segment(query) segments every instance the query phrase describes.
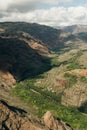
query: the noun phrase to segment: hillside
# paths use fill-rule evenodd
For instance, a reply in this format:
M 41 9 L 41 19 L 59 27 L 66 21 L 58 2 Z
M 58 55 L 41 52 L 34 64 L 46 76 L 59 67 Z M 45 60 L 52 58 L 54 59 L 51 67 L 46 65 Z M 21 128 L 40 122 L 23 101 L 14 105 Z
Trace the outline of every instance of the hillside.
M 34 45 L 37 50 L 40 50 L 40 54 L 46 53 L 47 56 L 47 52 L 49 56 L 49 53 L 50 49 L 52 51 L 57 51 L 63 48 L 72 47 L 70 46 L 75 46 L 74 42 L 75 43 L 78 44 L 78 43 L 82 44 L 87 41 L 86 36 L 86 26 L 77 25 L 75 26 L 70 26 L 70 28 L 69 26 L 62 29 L 57 29 L 47 26 L 34 23 L 17 22 L 3 22 L 5 23 L 0 23 L 0 36 L 3 37 L 16 37 L 21 38 L 27 42 L 31 42 L 30 46 L 31 45 L 33 44 L 33 46 L 34 48 Z M 76 30 L 79 30 L 75 33 L 72 33 Z M 38 43 L 37 45 L 32 42 L 37 43 Z M 69 27 L 70 29 L 68 29 Z
M 44 71 L 45 71 L 50 68 L 50 62 L 48 58 L 48 60 L 40 55 L 28 45 L 25 41 L 15 38 L 0 38 L 0 70 L 5 72 L 5 73 L 9 72 L 13 75 L 15 79 L 19 80 L 23 80 L 25 78 L 29 76 L 29 77 L 34 76 L 43 72 Z M 46 68 L 45 66 L 46 64 Z
M 32 130 L 51 130 L 49 129 L 56 130 L 87 130 L 87 59 L 86 61 L 87 55 L 87 35 L 86 31 L 77 33 L 66 32 L 62 30 L 58 30 L 51 27 L 46 26 L 33 23 L 33 24 L 21 22 L 6 22 L 4 23 L 0 23 L 0 113 L 1 117 L 0 122 L 0 129 L 5 130 L 12 130 L 10 129 L 17 130 L 23 130 L 27 129 Z
M 0 23 L 1 32 L 3 28 L 5 32 L 5 33 L 0 34 L 3 36 L 10 36 L 8 35 L 13 36 L 18 36 L 18 37 L 20 36 L 20 32 L 25 32 L 34 37 L 34 39 L 37 39 L 43 43 L 45 43 L 46 46 L 50 48 L 50 49 L 55 48 L 56 44 L 59 44 L 57 45 L 62 46 L 60 42 L 59 43 L 59 38 L 60 30 L 54 29 L 51 27 L 43 25 L 41 25 L 34 23 L 30 24 L 32 23 L 17 22 L 12 22 L 14 23 L 10 22 L 6 22 L 4 23 Z
M 63 31 L 72 33 L 73 34 L 82 33 L 83 32 L 87 32 L 87 25 L 74 25 L 70 26 L 67 26 L 62 28 Z
M 55 130 L 53 129 L 58 130 L 72 130 L 72 128 L 63 122 L 63 121 L 55 119 L 55 118 L 52 114 L 52 113 L 48 111 L 41 119 L 27 114 L 27 112 L 19 108 L 14 107 L 7 104 L 5 101 L 1 100 L 0 101 L 0 122 L 2 122 L 2 126 L 0 123 L 0 129 L 3 130 L 26 130 L 24 129 L 29 130 L 51 130 L 49 129 Z

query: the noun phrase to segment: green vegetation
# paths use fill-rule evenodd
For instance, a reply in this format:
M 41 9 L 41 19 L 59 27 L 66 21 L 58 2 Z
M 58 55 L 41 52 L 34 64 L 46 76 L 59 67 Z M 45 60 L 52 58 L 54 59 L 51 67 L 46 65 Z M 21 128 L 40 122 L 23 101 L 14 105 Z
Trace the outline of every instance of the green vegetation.
M 70 87 L 77 82 L 77 76 L 76 75 L 72 75 L 68 73 L 65 73 L 64 76 L 67 80 L 68 82 L 68 87 Z
M 61 31 L 50 27 L 33 23 L 15 22 L 6 22 L 0 24 L 0 28 L 1 28 L 5 29 L 5 33 L 1 33 L 0 36 L 8 37 L 9 35 L 10 39 L 6 38 L 5 39 L 1 38 L 0 43 L 1 43 L 0 48 L 0 57 L 2 62 L 0 63 L 0 67 L 2 70 L 6 70 L 11 72 L 17 81 L 23 81 L 21 82 L 16 84 L 16 86 L 12 91 L 12 93 L 18 96 L 23 100 L 28 103 L 32 104 L 36 109 L 35 109 L 38 116 L 40 117 L 48 110 L 52 111 L 53 112 L 55 116 L 60 118 L 71 125 L 74 129 L 75 128 L 83 130 L 87 130 L 87 116 L 86 116 L 80 113 L 82 112 L 87 113 L 87 102 L 85 103 L 78 109 L 74 107 L 66 107 L 61 104 L 61 99 L 62 93 L 56 94 L 58 93 L 54 93 L 47 91 L 48 88 L 52 88 L 58 84 L 57 78 L 62 79 L 68 82 L 67 87 L 72 87 L 72 85 L 76 84 L 79 80 L 85 83 L 87 83 L 87 77 L 83 76 L 78 78 L 78 77 L 72 74 L 70 74 L 66 73 L 67 70 L 82 69 L 83 69 L 83 66 L 81 66 L 79 60 L 78 60 L 81 55 L 83 55 L 83 50 L 80 49 L 82 45 L 79 47 L 75 40 L 78 38 L 87 41 L 87 33 L 82 33 L 78 34 L 79 37 L 75 36 L 71 34 L 69 36 L 61 37 L 60 38 L 61 32 Z M 48 58 L 44 57 L 40 55 L 30 47 L 26 44 L 26 42 L 20 40 L 19 38 L 23 38 L 22 32 L 28 33 L 29 35 L 30 36 L 26 36 L 26 40 L 30 40 L 32 36 L 35 40 L 41 41 L 52 51 L 54 52 L 55 56 L 56 57 Z M 59 56 L 63 56 L 63 58 L 63 59 L 59 61 Z M 35 84 L 37 79 L 39 81 L 38 85 Z M 65 44 L 69 42 L 67 41 L 71 41 L 71 44 Z M 66 56 L 62 55 L 66 53 L 68 55 Z M 67 53 L 68 52 L 70 51 L 73 50 L 73 52 Z M 70 58 L 65 58 L 65 57 L 70 56 Z M 17 38 L 11 38 L 12 37 L 19 37 Z M 72 43 L 75 41 L 74 45 Z M 25 81 L 26 78 L 30 78 L 26 80 Z M 75 52 L 74 49 L 75 49 L 77 50 Z M 66 89 L 65 87 L 63 90 Z
M 80 79 L 82 82 L 87 83 L 87 77 L 83 76 L 81 76 Z
M 13 93 L 17 95 L 23 100 L 30 103 L 37 108 L 38 112 L 39 113 L 37 113 L 40 118 L 47 110 L 48 110 L 52 111 L 56 117 L 60 117 L 63 120 L 68 123 L 74 128 L 81 128 L 85 130 L 87 130 L 87 116 L 82 115 L 76 108 L 70 107 L 66 107 L 62 105 L 61 104 L 61 94 L 57 95 L 59 94 L 49 92 L 42 89 L 36 86 L 34 86 L 34 82 L 31 78 L 31 80 L 27 80 L 21 83 L 18 83 L 14 89 L 13 88 Z
M 59 59 L 58 55 L 56 56 L 52 58 L 51 57 L 50 63 L 51 61 L 51 66 L 54 67 L 59 67 L 61 65 L 66 65 L 67 63 L 67 61 L 60 62 Z
M 78 59 L 83 53 L 82 52 L 78 52 L 76 55 L 71 58 L 68 62 L 69 65 L 67 67 L 68 70 L 78 69 L 82 69 L 82 66 L 79 64 Z
M 73 62 L 70 63 L 68 67 L 67 65 L 67 69 L 71 70 L 74 69 L 80 69 L 81 67 L 79 64 L 79 63 L 73 61 Z
M 51 66 L 54 67 L 59 67 L 61 64 L 61 62 L 59 62 L 58 57 L 59 56 L 54 56 L 56 57 L 51 58 Z

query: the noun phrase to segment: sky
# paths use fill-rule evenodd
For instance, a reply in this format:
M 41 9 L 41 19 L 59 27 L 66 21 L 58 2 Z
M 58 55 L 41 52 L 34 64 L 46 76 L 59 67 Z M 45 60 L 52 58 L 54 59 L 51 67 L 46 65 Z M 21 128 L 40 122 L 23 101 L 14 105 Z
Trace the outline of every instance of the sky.
M 0 22 L 11 21 L 19 21 L 33 23 L 37 23 L 50 26 L 65 26 L 72 25 L 76 24 L 87 25 L 87 0 L 0 0 Z

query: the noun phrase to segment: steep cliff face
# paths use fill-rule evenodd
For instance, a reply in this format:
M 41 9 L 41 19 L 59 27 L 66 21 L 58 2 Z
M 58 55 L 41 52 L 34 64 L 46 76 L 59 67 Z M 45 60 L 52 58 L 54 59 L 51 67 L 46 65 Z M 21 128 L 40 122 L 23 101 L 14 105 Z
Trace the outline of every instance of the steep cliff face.
M 43 72 L 49 69 L 50 63 L 49 59 L 47 60 L 45 59 L 29 46 L 25 41 L 15 38 L 0 38 L 0 70 L 5 73 L 6 73 L 10 72 L 14 77 L 15 79 L 20 80 L 21 80 L 29 76 L 29 77 L 34 76 Z M 47 65 L 47 67 L 44 66 Z
M 0 91 L 1 91 L 6 90 L 4 91 L 9 91 L 16 82 L 16 81 L 11 73 L 7 72 L 0 71 Z M 0 92 L 0 93 L 1 93 L 2 92 Z
M 87 55 L 87 47 L 85 46 L 83 44 L 83 47 L 85 47 L 85 51 L 84 49 L 82 50 L 78 50 L 80 51 L 80 55 L 78 55 L 76 59 L 73 60 L 70 70 L 66 72 L 65 76 L 67 80 L 71 85 L 67 86 L 69 87 L 65 89 L 62 96 L 62 104 L 69 106 L 74 106 L 79 107 L 83 106 L 86 107 L 82 104 L 85 104 L 87 101 L 87 68 L 86 70 L 87 66 L 87 59 L 86 61 Z M 77 65 L 74 63 L 77 62 Z
M 63 121 L 56 120 L 50 112 L 48 112 L 44 115 L 42 119 L 37 118 L 33 116 L 27 114 L 26 111 L 23 110 L 19 108 L 14 107 L 9 105 L 4 101 L 0 100 L 0 129 L 3 130 L 51 130 L 49 129 L 54 130 L 72 130 L 72 128 L 64 123 Z
M 19 32 L 20 36 L 17 37 L 24 41 L 33 49 L 37 51 L 37 53 L 38 53 L 43 56 L 50 56 L 51 54 L 47 46 L 38 39 L 36 39 L 28 33 L 24 32 Z

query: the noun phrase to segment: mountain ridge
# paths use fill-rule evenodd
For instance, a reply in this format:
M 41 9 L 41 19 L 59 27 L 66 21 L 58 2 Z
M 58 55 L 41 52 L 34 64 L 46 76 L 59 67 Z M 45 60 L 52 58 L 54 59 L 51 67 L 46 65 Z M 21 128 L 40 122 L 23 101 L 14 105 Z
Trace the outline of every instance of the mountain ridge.
M 55 115 L 57 120 L 58 117 L 64 121 L 55 120 L 50 112 L 47 112 L 47 115 L 38 121 L 38 118 L 33 118 L 26 119 L 29 126 L 30 120 L 35 121 L 41 126 L 41 129 L 43 124 L 46 125 L 46 129 L 50 129 L 55 130 L 59 129 L 62 130 L 70 130 L 73 128 L 67 127 L 67 122 L 76 130 L 86 130 L 87 126 L 85 120 L 87 119 L 85 115 L 86 115 L 87 111 L 86 107 L 87 105 L 86 101 L 87 97 L 86 95 L 87 85 L 86 86 L 87 81 L 86 74 L 87 64 L 86 60 L 87 48 L 87 37 L 86 39 L 87 34 L 86 32 L 82 32 L 74 34 L 71 33 L 51 28 L 47 26 L 37 24 L 33 24 L 18 22 L 9 22 L 5 23 L 1 23 L 0 26 L 0 93 L 1 105 L 14 116 L 16 116 L 16 125 L 19 118 L 25 121 L 20 115 L 18 111 L 16 111 L 17 108 L 23 108 L 23 110 L 28 112 L 31 114 L 41 116 L 45 113 L 50 110 Z M 13 120 L 8 113 L 5 113 L 4 109 L 0 111 L 3 111 L 4 115 L 1 112 L 0 114 L 4 116 L 7 114 L 9 117 L 5 123 L 3 118 L 0 127 L 4 129 L 8 128 L 10 130 L 10 126 L 8 127 L 10 123 L 14 124 Z M 11 110 L 7 108 L 5 104 L 3 104 L 2 99 L 7 102 L 8 100 L 7 106 L 12 107 L 10 106 L 15 106 L 15 112 L 11 112 Z M 34 129 L 36 129 L 36 123 L 33 122 L 31 128 L 34 126 Z M 22 116 L 25 116 L 24 118 L 28 118 L 26 116 L 24 113 Z M 11 119 L 13 122 L 8 121 Z M 22 126 L 21 122 L 18 123 Z M 28 129 L 25 125 L 24 128 Z M 50 116 L 52 120 L 49 120 Z M 46 121 L 43 121 L 45 117 Z M 4 122 L 4 126 L 3 127 L 3 122 Z M 43 123 L 41 124 L 41 122 L 45 122 Z M 83 87 L 84 84 L 84 89 Z
M 61 31 L 62 30 L 66 32 L 69 32 L 73 34 L 75 34 L 83 32 L 87 32 L 87 25 L 82 25 L 78 24 L 80 25 L 74 25 L 63 27 L 61 27 Z

